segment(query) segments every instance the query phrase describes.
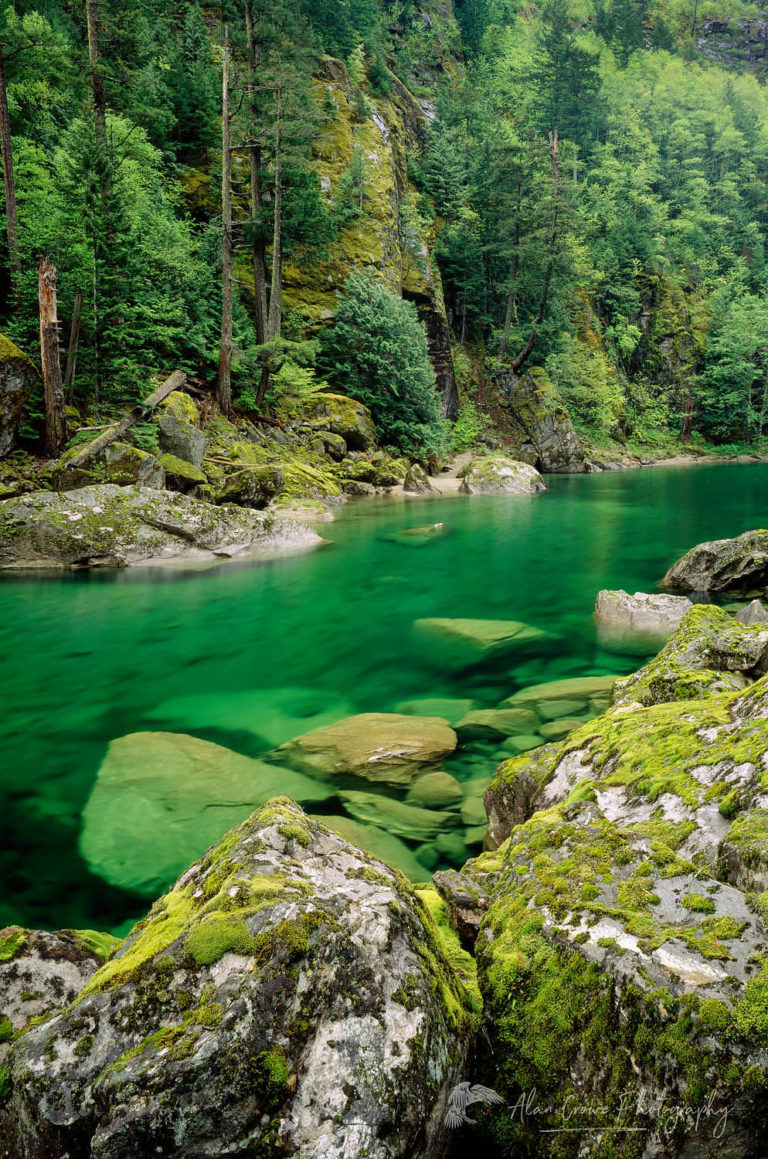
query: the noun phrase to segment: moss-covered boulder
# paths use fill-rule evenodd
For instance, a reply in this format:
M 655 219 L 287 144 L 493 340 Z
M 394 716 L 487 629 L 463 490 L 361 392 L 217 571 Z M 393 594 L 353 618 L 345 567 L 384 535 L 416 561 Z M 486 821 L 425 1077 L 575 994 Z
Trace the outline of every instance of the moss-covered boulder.
M 119 939 L 92 931 L 63 931 L 55 933 L 10 926 L 0 930 L 0 1068 L 4 1063 L 12 1041 L 29 1026 L 70 1003 L 119 943 Z
M 89 487 L 62 494 L 39 492 L 0 502 L 0 568 L 23 569 L 82 569 L 98 567 L 123 567 L 165 561 L 211 561 L 243 555 L 305 549 L 320 544 L 320 537 L 308 527 L 231 506 L 220 507 L 182 495 L 149 489 L 108 484 Z
M 383 713 L 367 713 L 349 717 L 328 726 L 311 731 L 280 746 L 272 756 L 277 761 L 319 777 L 345 775 L 357 777 L 371 782 L 397 786 L 409 785 L 426 770 L 432 769 L 455 750 L 457 736 L 444 719 Z
M 165 482 L 164 464 L 160 463 L 156 457 L 130 444 L 117 441 L 106 448 L 103 458 L 105 466 L 99 473 L 104 481 L 122 486 L 135 485 L 161 489 Z
M 679 833 L 639 820 L 612 821 L 608 810 L 582 799 L 536 815 L 511 836 L 503 867 L 476 942 L 487 1036 L 484 1079 L 505 1097 L 508 1106 L 494 1116 L 493 1132 L 502 1156 L 551 1156 L 553 1132 L 561 1132 L 564 1143 L 558 1154 L 621 1159 L 664 1155 L 748 1157 L 759 1154 L 768 1122 L 768 972 L 765 968 L 768 930 L 746 894 L 721 882 L 679 855 Z
M 707 695 L 740 689 L 765 670 L 768 659 L 768 631 L 763 625 L 749 626 L 740 623 L 722 609 L 711 605 L 693 605 L 660 653 L 639 671 L 614 683 L 613 698 L 615 704 L 639 703 L 647 705 L 671 701 L 695 700 Z
M 234 503 L 241 506 L 262 510 L 282 490 L 284 482 L 283 473 L 277 465 L 265 464 L 261 466 L 246 466 L 228 473 L 215 485 L 213 494 L 217 503 Z
M 84 810 L 79 850 L 93 872 L 112 885 L 155 899 L 193 861 L 226 832 L 275 795 L 286 794 L 304 804 L 318 803 L 333 795 L 334 789 L 313 778 L 250 758 L 197 737 L 167 732 L 143 732 L 126 735 L 111 742 Z
M 421 494 L 430 493 L 435 490 L 427 473 L 419 464 L 414 463 L 409 465 L 403 481 L 403 488 L 405 492 L 415 494 Z
M 543 785 L 553 777 L 556 759 L 560 752 L 560 746 L 554 744 L 544 745 L 540 743 L 540 747 L 504 761 L 499 765 L 493 778 L 484 795 L 484 805 L 488 823 L 488 837 L 490 846 L 495 849 L 502 845 L 516 826 L 525 822 L 533 813 L 537 796 Z
M 39 375 L 32 361 L 12 342 L 4 336 L 0 334 L 0 460 L 8 455 L 16 445 L 20 425 L 25 407 L 33 391 L 39 385 Z
M 759 529 L 746 532 L 735 538 L 702 543 L 691 549 L 668 570 L 663 581 L 667 586 L 687 591 L 748 591 L 768 588 L 768 530 Z
M 171 490 L 185 493 L 199 486 L 207 484 L 207 477 L 202 470 L 174 455 L 164 453 L 159 457 L 158 462 L 164 473 L 166 486 Z
M 518 495 L 526 495 L 545 490 L 545 485 L 539 473 L 534 466 L 500 455 L 492 455 L 473 460 L 464 470 L 459 490 L 465 494 L 483 494 L 504 493 Z
M 363 404 L 342 395 L 327 393 L 318 393 L 302 404 L 301 421 L 313 430 L 332 433 L 343 438 L 348 449 L 355 451 L 368 451 L 376 446 L 376 432 L 368 410 Z
M 166 1153 L 180 1157 L 206 1154 L 301 1155 L 309 1159 L 438 1155 L 448 1091 L 462 1076 L 477 1001 L 459 979 L 456 961 L 471 965 L 445 921 L 438 925 L 430 912 L 435 899 L 422 900 L 399 873 L 370 858 L 281 797 L 251 817 L 188 870 L 134 930 L 66 1012 L 29 1031 L 11 1050 L 10 1101 L 13 1159 L 46 1159 L 66 1152 L 73 1159 Z
M 207 442 L 206 434 L 200 429 L 200 413 L 193 399 L 182 392 L 174 391 L 159 405 L 155 419 L 161 451 L 191 464 L 198 469 L 202 468 Z

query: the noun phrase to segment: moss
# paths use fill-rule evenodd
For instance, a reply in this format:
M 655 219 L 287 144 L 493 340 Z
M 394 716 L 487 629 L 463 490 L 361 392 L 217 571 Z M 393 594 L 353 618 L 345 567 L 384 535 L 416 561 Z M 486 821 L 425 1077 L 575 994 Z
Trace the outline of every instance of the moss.
M 0 1101 L 5 1101 L 10 1097 L 12 1088 L 12 1083 L 9 1066 L 5 1065 L 0 1065 Z
M 26 945 L 29 932 L 17 926 L 11 926 L 0 931 L 0 962 L 6 962 L 11 961 L 22 953 Z
M 10 1021 L 7 1017 L 0 1016 L 0 1043 L 9 1042 L 13 1035 L 13 1027 Z
M 193 1019 L 195 1023 L 207 1029 L 214 1029 L 221 1023 L 223 1016 L 223 1010 L 220 1003 L 212 1001 L 202 1003 L 194 1015 Z
M 299 824 L 281 824 L 278 829 L 279 833 L 287 840 L 293 840 L 306 847 L 312 844 L 312 839 L 307 829 Z
M 716 913 L 716 907 L 714 903 L 711 899 L 695 893 L 690 893 L 681 900 L 680 904 L 685 908 L 693 912 L 711 914 Z
M 230 952 L 247 956 L 253 952 L 254 940 L 249 933 L 244 919 L 241 915 L 227 914 L 210 914 L 192 928 L 185 941 L 185 952 L 199 966 L 211 965 L 220 959 L 225 953 Z
M 81 1057 L 89 1053 L 93 1048 L 95 1039 L 93 1035 L 85 1035 L 79 1038 L 74 1048 L 74 1053 L 76 1057 Z
M 433 945 L 425 944 L 423 954 L 429 977 L 437 980 L 444 1004 L 454 1022 L 460 1023 L 464 1020 L 462 1006 L 475 1015 L 482 1010 L 482 1000 L 477 980 L 477 968 L 474 958 L 462 948 L 458 936 L 450 925 L 445 903 L 432 885 L 416 886 L 416 895 L 423 907 L 422 911 Z M 457 997 L 455 986 L 443 977 L 444 972 L 439 965 L 439 957 L 434 952 L 437 947 L 447 960 L 461 987 Z
M 415 974 L 408 974 L 403 981 L 402 985 L 393 991 L 391 997 L 393 1001 L 405 1007 L 406 1010 L 411 1011 L 419 1007 L 421 995 L 421 986 L 419 976 Z
M 276 1110 L 288 1096 L 290 1071 L 287 1060 L 283 1052 L 275 1048 L 257 1054 L 254 1060 L 256 1075 L 256 1087 L 268 1110 Z
M 89 930 L 63 930 L 63 934 L 75 940 L 84 951 L 95 956 L 101 962 L 107 961 L 123 940 L 108 933 Z

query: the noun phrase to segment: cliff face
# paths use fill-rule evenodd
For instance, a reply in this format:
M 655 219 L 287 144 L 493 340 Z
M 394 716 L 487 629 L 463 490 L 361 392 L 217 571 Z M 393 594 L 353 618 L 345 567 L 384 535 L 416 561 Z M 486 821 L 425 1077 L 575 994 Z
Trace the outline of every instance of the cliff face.
M 374 267 L 392 290 L 415 304 L 425 325 L 445 417 L 455 418 L 459 405 L 440 273 L 432 254 L 436 231 L 419 211 L 420 195 L 408 177 L 408 159 L 420 149 L 427 126 L 434 115 L 429 101 L 420 102 L 399 78 L 390 72 L 388 78 L 391 89 L 387 96 L 372 96 L 353 83 L 343 62 L 327 56 L 321 59 L 315 81 L 318 103 L 331 115 L 314 148 L 314 163 L 329 207 L 352 179 L 358 196 L 357 214 L 329 248 L 324 260 L 286 267 L 284 302 L 301 329 L 314 333 L 331 320 L 336 309 L 337 293 L 353 270 Z
M 736 20 L 716 19 L 705 21 L 698 27 L 695 40 L 699 52 L 726 67 L 763 76 L 768 70 L 768 19 L 753 18 Z M 755 0 L 756 6 L 765 14 L 765 0 Z

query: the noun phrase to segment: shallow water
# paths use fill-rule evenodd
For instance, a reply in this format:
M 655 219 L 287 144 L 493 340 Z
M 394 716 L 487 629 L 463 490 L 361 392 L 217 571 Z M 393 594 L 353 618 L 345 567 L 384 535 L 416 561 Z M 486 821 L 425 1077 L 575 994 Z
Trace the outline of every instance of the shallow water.
M 312 554 L 275 561 L 233 564 L 202 572 L 140 571 L 50 578 L 4 577 L 0 585 L 2 655 L 0 745 L 0 927 L 12 920 L 39 927 L 115 928 L 146 911 L 147 901 L 109 886 L 91 874 L 77 852 L 80 817 L 109 741 L 129 732 L 167 727 L 148 715 L 157 705 L 175 698 L 281 688 L 308 688 L 350 703 L 350 711 L 389 711 L 401 700 L 426 697 L 470 697 L 489 708 L 524 685 L 565 676 L 631 671 L 638 659 L 605 653 L 597 647 L 591 616 L 596 592 L 603 587 L 652 590 L 672 560 L 699 540 L 733 535 L 766 522 L 768 466 L 737 464 L 549 478 L 547 493 L 529 498 L 482 497 L 350 503 L 321 532 L 332 544 Z M 460 674 L 446 670 L 411 630 L 419 617 L 463 617 L 524 620 L 552 635 L 526 658 L 489 663 Z M 252 734 L 220 726 L 183 729 L 252 755 L 265 747 Z M 498 758 L 491 747 L 475 746 L 473 765 L 460 753 L 449 766 L 459 777 L 491 775 Z M 387 538 L 394 531 L 444 521 L 446 532 L 413 546 Z

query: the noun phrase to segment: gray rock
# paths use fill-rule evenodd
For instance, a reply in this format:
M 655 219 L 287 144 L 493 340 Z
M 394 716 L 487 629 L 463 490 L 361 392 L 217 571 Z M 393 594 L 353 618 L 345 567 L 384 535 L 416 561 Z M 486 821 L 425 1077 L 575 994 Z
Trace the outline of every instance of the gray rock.
M 163 402 L 158 409 L 158 414 L 155 420 L 158 430 L 160 450 L 192 464 L 197 469 L 202 468 L 207 442 L 206 434 L 199 428 L 199 413 L 195 403 L 188 395 L 174 391 Z
M 747 626 L 768 623 L 768 611 L 762 603 L 757 599 L 753 599 L 749 604 L 742 608 L 736 613 L 735 618 L 741 623 Z
M 163 561 L 210 561 L 250 554 L 306 549 L 322 543 L 319 535 L 308 527 L 233 507 L 219 507 L 187 496 L 155 490 L 106 484 L 83 488 L 64 494 L 37 492 L 0 502 L 0 569 L 81 569 L 97 567 L 123 567 Z
M 89 931 L 82 932 L 68 931 L 52 933 L 13 926 L 0 930 L 0 1064 L 4 1063 L 8 1052 L 10 1035 L 24 1031 L 32 1019 L 38 1020 L 73 1001 L 109 954 L 119 943 L 119 939 Z
M 516 440 L 520 457 L 533 464 L 543 473 L 582 473 L 590 469 L 564 401 L 544 370 L 534 367 L 519 377 L 511 372 L 504 372 L 497 381 L 503 405 L 508 407 L 511 425 L 516 432 Z
M 0 335 L 0 459 L 8 455 L 16 444 L 20 425 L 25 407 L 32 392 L 39 382 L 39 375 L 32 361 L 5 336 Z
M 693 604 L 688 598 L 661 594 L 636 593 L 632 595 L 622 590 L 613 591 L 603 590 L 597 596 L 595 611 L 599 643 L 603 646 L 621 651 L 634 650 L 647 652 L 649 646 L 661 646 L 679 625 Z
M 431 481 L 425 470 L 418 464 L 412 463 L 409 467 L 406 473 L 403 486 L 405 492 L 418 494 L 429 493 L 434 491 Z
M 161 489 L 165 483 L 165 472 L 164 467 L 155 456 L 127 443 L 115 442 L 106 448 L 103 458 L 106 468 L 106 481 L 119 485 L 135 485 Z
M 748 591 L 765 588 L 768 584 L 768 530 L 761 529 L 747 532 L 735 538 L 702 543 L 693 548 L 670 568 L 663 579 L 667 586 L 688 591 Z
M 529 495 L 546 489 L 538 470 L 530 464 L 499 455 L 495 455 L 473 460 L 464 471 L 459 489 L 463 494 L 476 494 L 503 493 L 519 495 Z
M 435 924 L 428 907 L 399 874 L 363 853 L 280 797 L 237 829 L 182 876 L 173 891 L 159 901 L 68 1010 L 26 1034 L 11 1051 L 10 1148 L 13 1159 L 46 1159 L 66 1153 L 73 1159 L 124 1159 L 128 1155 L 171 1154 L 179 1159 L 228 1154 L 296 1155 L 306 1159 L 341 1159 L 347 1157 L 437 1159 L 447 1146 L 442 1127 L 449 1089 L 462 1078 L 471 1025 L 471 999 L 450 964 L 461 951 L 454 933 Z
M 263 509 L 281 490 L 284 484 L 284 475 L 278 465 L 264 465 L 262 466 L 243 466 L 226 474 L 222 480 L 216 482 L 213 488 L 213 496 L 216 503 L 223 504 L 233 503 L 238 505 L 255 509 Z

